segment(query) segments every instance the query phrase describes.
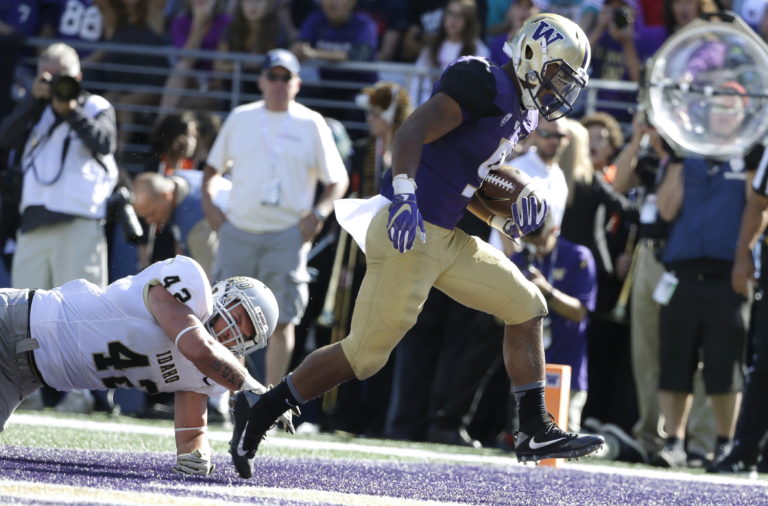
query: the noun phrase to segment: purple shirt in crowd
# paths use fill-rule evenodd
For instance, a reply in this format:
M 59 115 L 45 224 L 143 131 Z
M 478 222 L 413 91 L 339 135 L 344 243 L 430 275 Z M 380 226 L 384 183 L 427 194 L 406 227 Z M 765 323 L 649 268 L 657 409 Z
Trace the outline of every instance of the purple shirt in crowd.
M 304 22 L 301 27 L 300 40 L 309 43 L 313 48 L 327 50 L 338 50 L 346 52 L 350 61 L 375 61 L 378 43 L 377 28 L 376 24 L 368 15 L 361 13 L 353 13 L 347 22 L 338 26 L 331 24 L 322 11 L 318 9 L 311 14 Z M 320 68 L 321 79 L 373 82 L 377 79 L 376 72 L 356 72 L 333 70 L 326 68 Z
M 591 313 L 595 308 L 597 289 L 597 278 L 593 255 L 587 247 L 570 242 L 560 237 L 555 249 L 540 262 L 534 258 L 530 263 L 538 269 L 554 288 L 579 300 Z M 579 322 L 570 321 L 551 310 L 548 314 L 550 339 L 545 352 L 545 362 L 553 364 L 571 365 L 571 390 L 588 390 L 587 361 L 587 331 L 589 323 L 588 316 Z M 527 264 L 526 254 L 518 253 L 510 258 L 525 273 Z
M 434 142 L 424 145 L 416 179 L 419 208 L 427 222 L 452 230 L 463 215 L 468 202 L 489 170 L 502 164 L 511 153 L 514 146 L 537 127 L 538 111 L 527 111 L 522 108 L 512 76 L 489 60 L 480 57 L 464 56 L 449 65 L 435 85 L 433 93 L 446 93 L 461 106 L 463 123 Z M 381 194 L 389 199 L 393 199 L 392 176 L 390 170 L 382 180 Z
M 212 22 L 202 41 L 200 49 L 205 50 L 217 50 L 220 41 L 223 40 L 225 32 L 231 21 L 231 17 L 225 14 L 220 14 Z M 191 32 L 193 20 L 191 14 L 184 14 L 173 19 L 170 28 L 171 41 L 174 46 L 178 48 L 184 47 Z M 208 70 L 212 69 L 212 61 L 208 60 L 198 60 L 195 68 L 203 70 Z
M 0 0 L 0 20 L 9 25 L 19 33 L 29 36 L 38 36 L 42 21 L 41 12 L 42 7 L 40 0 Z

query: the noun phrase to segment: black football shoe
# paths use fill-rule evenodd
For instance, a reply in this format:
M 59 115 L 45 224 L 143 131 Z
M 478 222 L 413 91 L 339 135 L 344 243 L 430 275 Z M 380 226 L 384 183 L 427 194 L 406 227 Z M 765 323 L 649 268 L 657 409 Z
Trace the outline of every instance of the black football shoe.
M 529 435 L 522 431 L 517 432 L 514 451 L 519 462 L 537 462 L 544 459 L 559 458 L 576 458 L 588 455 L 601 448 L 605 441 L 603 437 L 596 435 L 581 435 L 567 432 L 558 427 L 552 420 L 541 425 Z
M 757 478 L 757 457 L 754 452 L 746 451 L 739 445 L 734 445 L 730 452 L 715 461 L 707 467 L 706 472 L 716 474 L 730 474 L 746 476 L 753 478 Z

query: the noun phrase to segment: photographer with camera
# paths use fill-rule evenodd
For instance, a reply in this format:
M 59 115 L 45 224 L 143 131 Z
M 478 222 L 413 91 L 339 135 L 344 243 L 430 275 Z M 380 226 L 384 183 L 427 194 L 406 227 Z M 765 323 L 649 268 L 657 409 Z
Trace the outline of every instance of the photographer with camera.
M 17 236 L 17 246 L 12 265 L 11 280 L 13 286 L 49 289 L 74 279 L 83 278 L 103 288 L 107 283 L 107 250 L 104 228 L 107 200 L 116 184 L 118 173 L 113 154 L 116 147 L 116 126 L 114 109 L 103 97 L 82 91 L 80 83 L 82 77 L 78 53 L 71 47 L 62 43 L 55 43 L 44 49 L 38 60 L 38 74 L 28 95 L 0 125 L 0 148 L 13 149 L 15 162 L 11 168 L 21 174 L 20 226 Z M 93 406 L 93 399 L 83 394 L 83 401 L 71 407 L 78 411 L 89 411 Z

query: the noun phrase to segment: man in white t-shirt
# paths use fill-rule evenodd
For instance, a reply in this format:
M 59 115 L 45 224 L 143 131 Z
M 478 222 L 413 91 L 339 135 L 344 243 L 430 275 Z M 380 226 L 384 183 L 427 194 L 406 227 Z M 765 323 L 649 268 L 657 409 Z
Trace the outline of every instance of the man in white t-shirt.
M 301 85 L 299 62 L 290 51 L 276 49 L 267 53 L 259 81 L 264 100 L 236 107 L 226 119 L 208 156 L 203 183 L 203 204 L 206 217 L 219 235 L 219 247 L 213 267 L 214 278 L 220 279 L 236 274 L 247 274 L 261 279 L 274 289 L 280 310 L 280 318 L 266 355 L 266 383 L 278 383 L 288 370 L 294 343 L 294 327 L 301 319 L 308 303 L 307 254 L 312 241 L 333 209 L 333 201 L 344 196 L 348 185 L 348 176 L 330 130 L 322 115 L 294 101 Z M 228 209 L 223 211 L 212 200 L 213 182 L 225 172 L 231 173 L 232 185 Z M 324 185 L 321 195 L 315 200 L 317 183 Z

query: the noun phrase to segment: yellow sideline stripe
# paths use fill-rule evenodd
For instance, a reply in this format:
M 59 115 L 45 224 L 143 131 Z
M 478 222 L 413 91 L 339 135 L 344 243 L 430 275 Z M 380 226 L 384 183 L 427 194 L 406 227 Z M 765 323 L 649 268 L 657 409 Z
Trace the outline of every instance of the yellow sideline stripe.
M 346 505 L 357 505 L 362 504 L 379 506 L 398 505 L 456 505 L 460 503 L 450 503 L 368 495 L 306 489 L 263 487 L 233 487 L 201 485 L 181 485 L 170 483 L 154 482 L 154 485 L 160 485 L 167 489 L 168 493 L 157 493 L 94 488 L 90 487 L 70 486 L 35 482 L 6 480 L 0 480 L 0 497 L 7 499 L 17 499 L 53 501 L 64 503 L 69 503 L 85 501 L 108 504 L 133 505 L 156 504 L 194 506 L 219 506 L 227 497 L 234 498 L 300 501 L 311 503 L 328 503 Z M 196 491 L 221 494 L 220 498 L 204 499 L 194 497 Z M 193 494 L 179 495 L 169 493 L 173 489 Z

